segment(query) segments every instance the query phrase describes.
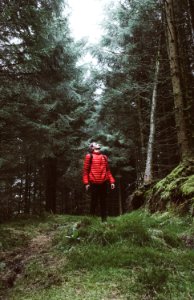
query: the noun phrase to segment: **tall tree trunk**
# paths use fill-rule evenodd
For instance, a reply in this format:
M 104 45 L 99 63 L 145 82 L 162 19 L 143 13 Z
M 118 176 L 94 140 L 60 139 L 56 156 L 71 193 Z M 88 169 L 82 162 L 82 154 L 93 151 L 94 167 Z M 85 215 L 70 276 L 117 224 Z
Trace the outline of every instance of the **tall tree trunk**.
M 137 101 L 137 113 L 138 117 L 139 131 L 139 138 L 140 146 L 138 151 L 139 153 L 138 163 L 139 167 L 138 179 L 140 186 L 143 182 L 144 174 L 145 156 L 145 152 L 144 137 L 143 128 L 144 130 L 144 124 L 142 116 L 142 108 L 140 96 L 139 94 Z
M 118 214 L 121 215 L 122 215 L 122 199 L 121 184 L 121 180 L 122 176 L 119 172 L 118 176 L 117 174 L 116 177 L 118 180 Z
M 160 65 L 160 41 L 159 43 L 159 48 L 156 61 L 155 73 L 154 80 L 154 84 L 152 98 L 151 105 L 150 124 L 150 130 L 148 144 L 147 152 L 146 165 L 144 177 L 144 183 L 150 183 L 152 180 L 153 176 L 152 171 L 153 173 L 153 151 L 155 132 L 155 116 L 156 112 L 157 92 L 158 80 Z
M 143 158 L 144 154 L 144 152 L 143 154 L 144 148 L 144 140 L 143 127 L 144 127 L 142 115 L 141 101 L 140 97 L 138 97 L 137 102 L 137 108 L 138 118 L 139 128 L 140 140 L 141 154 Z
M 178 140 L 179 147 L 182 160 L 184 160 L 191 156 L 191 150 L 189 146 L 189 142 L 188 140 L 186 124 L 184 112 L 184 102 L 182 89 L 181 82 L 180 63 L 178 55 L 178 42 L 176 33 L 176 29 L 174 11 L 173 0 L 165 0 L 164 5 L 166 17 L 166 29 L 168 48 L 168 52 L 171 72 L 172 84 L 174 100 L 175 110 L 175 116 L 177 132 Z
M 29 214 L 30 210 L 29 194 L 29 186 L 30 182 L 29 173 L 29 160 L 30 159 L 26 158 L 26 165 L 25 180 L 24 196 L 24 213 Z
M 188 4 L 190 16 L 190 21 L 191 31 L 193 39 L 194 42 L 194 5 L 193 0 L 188 0 Z
M 20 181 L 19 195 L 18 204 L 18 213 L 20 213 L 21 209 L 22 199 L 23 201 L 22 197 L 23 199 L 23 179 L 21 174 Z
M 33 178 L 33 198 L 32 202 L 33 212 L 34 213 L 38 212 L 37 205 L 37 174 L 36 163 L 35 165 L 33 175 L 34 175 Z
M 48 158 L 47 158 L 45 163 L 46 177 L 46 189 L 45 193 L 46 199 L 46 211 L 49 212 L 56 213 L 56 193 L 57 175 L 57 162 L 56 158 L 50 158 L 52 157 Z

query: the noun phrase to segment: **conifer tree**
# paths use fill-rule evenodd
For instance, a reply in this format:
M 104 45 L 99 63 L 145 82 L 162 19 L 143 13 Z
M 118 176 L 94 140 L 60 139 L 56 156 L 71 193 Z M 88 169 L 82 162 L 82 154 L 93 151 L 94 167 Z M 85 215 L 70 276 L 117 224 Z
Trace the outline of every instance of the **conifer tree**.
M 174 97 L 176 122 L 177 130 L 178 140 L 180 151 L 181 156 L 183 160 L 191 156 L 192 154 L 187 133 L 186 119 L 184 113 L 184 98 L 182 90 L 181 81 L 181 66 L 179 60 L 180 60 L 179 51 L 178 39 L 176 31 L 175 14 L 175 10 L 173 2 L 169 0 L 164 3 L 165 7 L 166 19 L 166 28 L 168 44 L 168 49 L 170 65 L 171 69 L 172 83 Z
M 150 101 L 152 97 L 155 68 L 155 57 L 157 57 L 158 42 L 160 35 L 162 40 L 161 55 L 161 73 L 158 82 L 158 104 L 159 108 L 163 105 L 167 111 L 167 105 L 172 104 L 172 99 L 170 95 L 171 88 L 167 96 L 170 100 L 164 104 L 164 95 L 165 84 L 162 83 L 162 77 L 165 76 L 165 82 L 171 78 L 166 77 L 169 68 L 166 57 L 164 33 L 162 26 L 161 11 L 159 6 L 150 1 L 144 1 L 144 6 L 138 1 L 131 1 L 129 6 L 127 1 L 123 1 L 122 5 L 118 5 L 114 10 L 110 11 L 109 19 L 105 25 L 107 30 L 98 51 L 94 50 L 102 66 L 101 79 L 104 85 L 100 115 L 105 121 L 104 128 L 108 128 L 109 132 L 113 128 L 111 134 L 123 135 L 123 145 L 129 145 L 127 147 L 131 157 L 131 162 L 128 155 L 122 156 L 121 146 L 118 145 L 121 160 L 126 167 L 125 158 L 129 167 L 135 168 L 135 174 L 132 172 L 133 179 L 138 185 L 143 183 L 146 157 L 146 151 L 149 133 Z M 162 160 L 169 152 L 168 144 L 164 146 L 164 140 L 158 140 L 159 135 L 165 129 L 159 125 L 158 114 L 156 116 L 156 140 L 153 146 L 153 177 L 162 176 L 178 162 L 175 155 L 174 160 L 168 159 L 173 163 L 168 167 L 168 163 L 163 164 Z M 171 106 L 171 114 L 162 116 L 166 122 L 168 132 L 168 126 L 174 126 L 174 121 L 173 112 Z M 171 144 L 176 142 L 175 133 L 169 137 Z M 153 36 L 159 36 L 154 40 Z
M 80 139 L 79 129 L 84 123 L 83 115 L 85 111 L 82 101 L 80 90 L 83 89 L 81 82 L 82 72 L 75 67 L 78 55 L 78 47 L 74 44 L 69 32 L 67 15 L 65 13 L 64 1 L 31 1 L 30 5 L 21 1 L 2 2 L 3 20 L 1 27 L 1 55 L 2 59 L 1 66 L 2 86 L 1 101 L 2 105 L 1 140 L 1 166 L 5 177 L 1 179 L 1 184 L 8 195 L 13 195 L 12 202 L 12 211 L 30 212 L 42 210 L 45 202 L 47 211 L 56 211 L 59 191 L 57 179 L 65 173 L 71 160 L 71 146 L 79 145 Z

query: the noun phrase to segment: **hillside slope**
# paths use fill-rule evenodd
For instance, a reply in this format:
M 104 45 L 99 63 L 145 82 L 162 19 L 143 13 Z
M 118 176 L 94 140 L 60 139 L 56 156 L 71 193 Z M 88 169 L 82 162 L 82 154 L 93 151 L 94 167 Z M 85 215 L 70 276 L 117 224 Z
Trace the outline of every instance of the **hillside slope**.
M 90 299 L 94 300 L 107 299 L 194 299 L 193 277 L 194 271 L 194 227 L 192 218 L 180 218 L 168 213 L 150 215 L 147 211 L 136 211 L 120 217 L 109 219 L 108 223 L 104 224 L 97 218 L 59 215 L 33 219 L 24 219 L 0 225 L 0 246 L 1 250 L 0 259 L 0 300 L 35 300 Z

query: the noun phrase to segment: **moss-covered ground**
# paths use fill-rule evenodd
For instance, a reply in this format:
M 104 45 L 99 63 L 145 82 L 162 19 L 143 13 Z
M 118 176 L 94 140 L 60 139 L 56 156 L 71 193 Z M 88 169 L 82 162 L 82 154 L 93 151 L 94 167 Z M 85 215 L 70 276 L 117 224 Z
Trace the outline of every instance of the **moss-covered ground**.
M 188 161 L 182 163 L 175 168 L 170 174 L 163 179 L 158 182 L 144 194 L 144 201 L 151 211 L 165 210 L 168 207 L 174 208 L 181 213 L 189 213 L 194 216 L 194 161 Z
M 93 300 L 112 299 L 169 299 L 173 300 L 194 299 L 194 287 L 193 283 L 194 269 L 194 224 L 191 217 L 178 217 L 169 212 L 151 214 L 144 210 L 139 210 L 119 217 L 109 218 L 107 223 L 101 223 L 99 218 L 60 215 L 18 220 L 0 225 L 0 246 L 1 250 L 0 273 L 0 283 L 1 293 L 0 300 L 40 300 L 89 299 Z

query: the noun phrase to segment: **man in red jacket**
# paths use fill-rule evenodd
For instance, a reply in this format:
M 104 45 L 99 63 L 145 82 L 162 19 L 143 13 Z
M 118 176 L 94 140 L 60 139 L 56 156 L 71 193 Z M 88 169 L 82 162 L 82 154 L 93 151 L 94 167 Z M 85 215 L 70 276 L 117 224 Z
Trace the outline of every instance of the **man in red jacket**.
M 93 216 L 95 214 L 95 210 L 99 200 L 100 202 L 101 217 L 103 222 L 106 221 L 107 217 L 106 197 L 107 195 L 107 182 L 111 183 L 111 189 L 115 189 L 115 180 L 112 175 L 109 168 L 108 161 L 107 157 L 100 152 L 100 145 L 96 143 L 93 143 L 90 145 L 91 153 L 87 154 L 85 158 L 83 172 L 83 182 L 87 191 L 91 188 L 91 205 L 90 212 Z

